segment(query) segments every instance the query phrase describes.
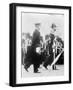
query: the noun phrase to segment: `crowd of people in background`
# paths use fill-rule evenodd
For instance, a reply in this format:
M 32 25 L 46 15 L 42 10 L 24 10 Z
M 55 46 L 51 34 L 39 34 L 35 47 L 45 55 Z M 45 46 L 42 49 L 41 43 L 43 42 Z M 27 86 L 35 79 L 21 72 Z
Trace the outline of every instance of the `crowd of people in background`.
M 33 65 L 33 69 L 34 73 L 39 73 L 38 67 L 39 69 L 41 64 L 42 66 L 43 64 L 43 66 L 46 70 L 49 64 L 51 66 L 53 70 L 57 70 L 56 64 L 64 64 L 64 43 L 62 39 L 58 36 L 55 36 L 54 33 L 56 30 L 56 25 L 54 24 L 52 24 L 51 29 L 52 27 L 51 33 L 46 35 L 45 36 L 45 40 L 44 40 L 42 35 L 41 37 L 40 28 L 41 24 L 40 23 L 36 23 L 35 25 L 35 29 L 32 36 L 31 37 L 29 33 L 25 33 L 25 35 L 24 33 L 25 37 L 26 38 L 22 39 L 22 55 L 21 53 L 22 57 L 22 65 L 24 65 L 24 69 L 28 72 L 28 68 L 32 65 Z

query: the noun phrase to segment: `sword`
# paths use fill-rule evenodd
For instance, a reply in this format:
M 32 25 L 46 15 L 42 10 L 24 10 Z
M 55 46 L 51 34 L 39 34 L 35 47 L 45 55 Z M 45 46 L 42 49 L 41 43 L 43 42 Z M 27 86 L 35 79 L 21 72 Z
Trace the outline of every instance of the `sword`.
M 52 67 L 59 59 L 59 58 L 63 52 L 65 50 L 62 50 L 60 54 L 55 58 L 54 59 L 51 65 Z

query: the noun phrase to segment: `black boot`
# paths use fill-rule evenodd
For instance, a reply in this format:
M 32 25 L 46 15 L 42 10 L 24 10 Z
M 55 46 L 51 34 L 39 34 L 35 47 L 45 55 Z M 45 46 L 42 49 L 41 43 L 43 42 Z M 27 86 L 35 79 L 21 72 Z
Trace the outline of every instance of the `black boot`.
M 48 70 L 47 66 L 43 65 L 45 68 L 46 69 Z
M 54 70 L 58 70 L 56 67 L 56 65 L 53 65 L 52 68 Z
M 34 73 L 40 73 L 38 70 L 38 65 L 34 65 Z
M 53 64 L 52 69 L 55 70 L 56 68 L 55 64 L 54 66 Z
M 28 72 L 28 67 L 25 65 L 24 67 L 27 72 Z

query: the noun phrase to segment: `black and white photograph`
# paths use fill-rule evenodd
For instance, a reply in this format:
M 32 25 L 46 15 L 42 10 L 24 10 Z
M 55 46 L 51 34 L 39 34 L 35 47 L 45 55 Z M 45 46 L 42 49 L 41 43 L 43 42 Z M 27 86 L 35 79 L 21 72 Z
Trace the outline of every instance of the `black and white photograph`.
M 64 15 L 62 14 L 53 13 L 55 14 L 47 13 L 48 14 L 37 13 L 26 13 L 22 12 L 22 28 L 21 37 L 22 35 L 21 41 L 22 45 L 21 43 L 22 53 L 21 51 L 22 58 L 21 56 L 22 63 L 21 67 L 22 71 L 21 69 L 22 78 L 25 77 L 43 76 L 55 76 L 64 75 Z
M 15 36 L 10 39 L 13 40 L 13 44 L 11 41 L 11 45 L 13 53 L 10 54 L 12 54 L 10 67 L 13 72 L 14 73 L 10 72 L 11 77 L 14 79 L 10 78 L 13 83 L 11 83 L 11 86 L 23 86 L 36 85 L 55 84 L 70 83 L 71 81 L 71 50 L 70 46 L 71 44 L 71 7 L 63 6 L 44 5 L 20 4 L 11 4 L 11 12 L 10 14 L 12 15 L 11 20 L 11 30 L 13 30 L 15 31 L 12 31 L 11 36 Z M 12 58 L 13 56 L 13 60 Z M 15 8 L 12 8 L 13 7 Z

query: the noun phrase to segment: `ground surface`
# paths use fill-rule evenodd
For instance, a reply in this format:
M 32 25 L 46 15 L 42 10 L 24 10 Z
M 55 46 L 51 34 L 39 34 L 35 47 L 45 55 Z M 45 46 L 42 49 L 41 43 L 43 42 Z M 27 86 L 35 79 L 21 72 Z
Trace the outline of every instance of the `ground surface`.
M 58 70 L 52 70 L 50 66 L 48 66 L 48 70 L 47 70 L 43 67 L 41 65 L 41 68 L 39 68 L 39 72 L 41 73 L 33 73 L 33 66 L 32 64 L 28 70 L 30 72 L 27 72 L 24 68 L 24 66 L 21 67 L 22 71 L 21 73 L 22 77 L 34 77 L 47 76 L 60 76 L 64 75 L 64 65 L 56 65 L 57 69 Z

